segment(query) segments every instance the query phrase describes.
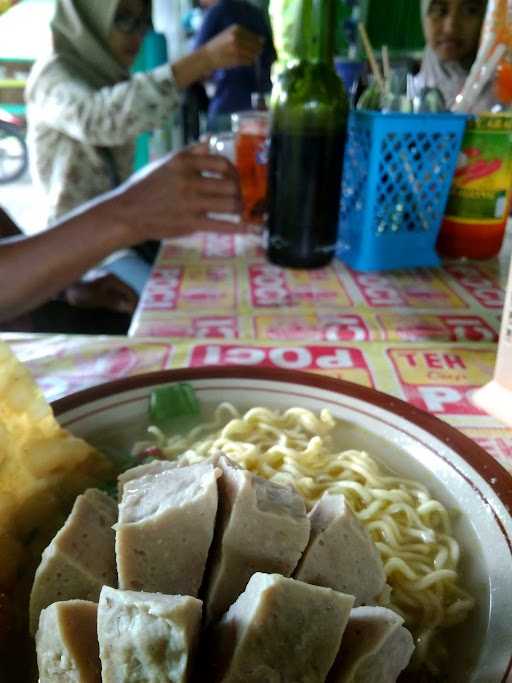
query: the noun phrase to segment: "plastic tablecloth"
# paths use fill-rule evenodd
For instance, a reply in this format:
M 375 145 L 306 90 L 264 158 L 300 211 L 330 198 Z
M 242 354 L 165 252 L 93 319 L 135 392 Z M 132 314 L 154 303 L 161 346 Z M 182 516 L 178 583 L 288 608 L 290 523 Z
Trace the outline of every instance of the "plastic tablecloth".
M 165 243 L 160 252 L 129 331 L 130 336 L 170 337 L 188 339 L 206 338 L 231 340 L 248 339 L 317 341 L 462 342 L 495 342 L 498 336 L 507 267 L 506 259 L 484 262 L 452 262 L 435 269 L 418 269 L 388 273 L 357 273 L 336 260 L 328 267 L 317 270 L 287 270 L 270 264 L 266 260 L 259 240 L 255 237 L 198 233 L 189 238 Z
M 405 342 L 310 342 L 298 341 L 198 339 L 194 340 L 149 338 L 99 337 L 3 334 L 19 358 L 28 365 L 48 398 L 52 400 L 93 385 L 132 375 L 169 368 L 242 365 L 250 367 L 278 367 L 327 374 L 387 392 L 435 415 L 459 429 L 482 446 L 512 473 L 512 431 L 479 410 L 471 401 L 471 392 L 491 379 L 494 367 L 496 344 L 487 342 Z
M 512 473 L 512 431 L 474 406 L 471 393 L 492 379 L 511 247 L 505 246 L 500 259 L 487 262 L 450 262 L 437 269 L 368 274 L 356 273 L 339 262 L 318 271 L 285 270 L 269 264 L 256 237 L 197 234 L 163 244 L 127 337 L 1 334 L 22 361 L 28 365 L 50 401 L 86 387 L 132 375 L 169 368 L 220 366 L 277 367 L 327 374 L 387 392 L 439 417 L 471 437 Z

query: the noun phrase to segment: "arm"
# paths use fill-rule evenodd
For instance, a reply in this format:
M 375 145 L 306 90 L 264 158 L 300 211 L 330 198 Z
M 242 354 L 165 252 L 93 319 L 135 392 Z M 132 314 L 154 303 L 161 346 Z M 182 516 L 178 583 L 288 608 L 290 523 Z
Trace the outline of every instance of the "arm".
M 224 6 L 214 5 L 205 14 L 199 31 L 194 41 L 194 49 L 192 53 L 174 63 L 172 67 L 175 79 L 180 87 L 187 87 L 196 80 L 206 80 L 217 69 L 253 63 L 261 49 L 261 42 L 258 37 L 240 25 Z
M 128 80 L 116 85 L 95 90 L 73 76 L 62 63 L 56 62 L 47 72 L 29 96 L 28 102 L 30 118 L 81 142 L 98 146 L 113 146 L 125 144 L 141 132 L 151 130 L 160 126 L 167 120 L 170 112 L 179 105 L 179 93 L 168 65 L 160 66 L 148 72 L 135 74 Z
M 4 288 L 0 295 L 0 320 L 9 319 L 35 308 L 64 289 L 111 252 L 126 245 L 127 226 L 120 222 L 110 222 L 101 230 L 97 230 L 98 220 L 102 220 L 103 206 L 97 205 L 84 214 L 80 214 L 45 232 L 29 237 L 10 238 L 0 242 L 0 280 L 11 283 L 9 288 Z M 95 239 L 84 240 L 84 233 L 95 234 Z
M 261 50 L 263 40 L 240 26 L 231 26 L 199 49 L 170 65 L 162 65 L 148 72 L 134 74 L 129 80 L 116 85 L 95 90 L 78 80 L 60 63 L 55 63 L 29 97 L 29 116 L 81 142 L 99 146 L 114 146 L 126 143 L 140 133 L 159 127 L 167 120 L 170 112 L 180 104 L 178 89 L 184 89 L 196 81 L 204 79 L 213 71 L 219 68 L 252 63 Z
M 197 81 L 206 79 L 217 69 L 228 68 L 252 64 L 261 52 L 263 41 L 261 37 L 235 23 L 222 31 L 222 26 L 218 22 L 213 24 L 202 34 L 201 39 L 204 43 L 197 41 L 198 49 L 174 63 L 171 68 L 175 81 L 180 89 L 185 88 Z M 215 34 L 217 27 L 220 32 Z
M 41 304 L 78 278 L 87 270 L 111 252 L 145 240 L 186 235 L 196 230 L 213 230 L 217 232 L 231 232 L 241 229 L 239 225 L 210 219 L 209 213 L 239 213 L 241 204 L 237 173 L 224 157 L 207 155 L 205 146 L 200 145 L 172 156 L 144 170 L 114 191 L 92 201 L 65 217 L 50 230 L 30 237 L 15 237 L 0 241 L 0 282 L 9 282 L 9 287 L 0 287 L 0 321 L 14 317 Z M 216 175 L 205 177 L 205 173 Z
M 195 51 L 173 65 L 173 72 L 179 87 L 185 87 L 194 80 L 205 79 L 218 69 L 253 65 L 263 49 L 268 53 L 270 49 L 274 54 L 270 24 L 265 18 L 262 12 L 253 6 L 234 12 L 223 5 L 214 5 L 206 13 L 199 31 L 194 41 Z M 262 55 L 263 60 L 268 60 L 268 55 Z M 203 70 L 199 66 L 203 61 Z M 186 84 L 182 85 L 184 79 Z
M 202 21 L 193 42 L 194 50 L 197 50 L 203 46 L 222 31 L 231 25 L 237 23 L 236 20 L 227 17 L 228 20 L 226 24 L 226 11 L 217 4 L 211 7 L 204 13 Z

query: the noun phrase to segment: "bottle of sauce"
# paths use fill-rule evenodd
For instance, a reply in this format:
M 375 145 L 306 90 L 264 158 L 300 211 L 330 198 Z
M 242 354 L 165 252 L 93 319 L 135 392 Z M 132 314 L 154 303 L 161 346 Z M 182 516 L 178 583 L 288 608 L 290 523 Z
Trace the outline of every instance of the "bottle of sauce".
M 500 250 L 504 237 L 511 204 L 512 180 L 512 113 L 499 114 L 482 114 L 468 122 L 443 221 L 436 248 L 441 255 L 454 258 L 487 259 L 494 257 Z
M 344 150 L 349 104 L 341 81 L 334 68 L 334 43 L 336 0 L 297 0 L 295 19 L 294 57 L 280 73 L 272 93 L 268 199 L 269 205 L 267 258 L 272 262 L 285 267 L 310 268 L 325 266 L 332 260 L 336 248 Z

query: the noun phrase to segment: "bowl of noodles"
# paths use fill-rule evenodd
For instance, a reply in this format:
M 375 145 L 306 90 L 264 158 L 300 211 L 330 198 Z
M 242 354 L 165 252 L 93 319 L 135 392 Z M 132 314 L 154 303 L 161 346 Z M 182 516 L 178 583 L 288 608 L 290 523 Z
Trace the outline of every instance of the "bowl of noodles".
M 398 680 L 423 681 L 505 683 L 512 671 L 512 645 L 510 619 L 512 612 L 512 479 L 491 456 L 455 429 L 401 401 L 371 389 L 336 379 L 291 371 L 238 368 L 209 368 L 164 371 L 135 377 L 95 387 L 59 400 L 52 405 L 61 425 L 121 463 L 128 452 L 135 458 L 150 453 L 164 459 L 196 462 L 220 450 L 242 466 L 274 482 L 293 486 L 304 498 L 310 509 L 326 490 L 343 493 L 378 548 L 391 590 L 391 607 L 403 617 L 417 644 L 411 668 Z M 151 424 L 148 409 L 150 393 L 163 385 L 184 382 L 191 386 L 202 410 L 194 419 L 176 420 L 169 433 Z

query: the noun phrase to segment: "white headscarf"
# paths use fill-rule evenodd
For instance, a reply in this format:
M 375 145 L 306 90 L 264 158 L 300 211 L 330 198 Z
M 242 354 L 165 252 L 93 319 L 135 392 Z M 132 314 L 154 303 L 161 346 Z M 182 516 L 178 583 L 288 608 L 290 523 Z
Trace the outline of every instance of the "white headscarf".
M 469 72 L 457 62 L 442 62 L 433 49 L 427 45 L 424 54 L 420 71 L 415 80 L 415 88 L 418 92 L 422 87 L 436 87 L 441 90 L 448 108 L 453 105 L 457 96 L 461 91 L 468 76 Z M 493 89 L 493 84 L 492 80 L 481 93 L 473 108 L 474 113 L 490 110 L 497 102 Z M 421 7 L 422 19 L 424 28 L 428 11 L 432 0 L 421 0 Z
M 108 37 L 119 0 L 57 0 L 55 14 L 51 24 L 53 50 L 50 54 L 36 63 L 29 77 L 26 90 L 28 97 L 36 86 L 40 76 L 57 60 L 65 63 L 75 75 L 94 88 L 112 85 L 129 77 L 129 71 L 116 61 L 108 47 Z

